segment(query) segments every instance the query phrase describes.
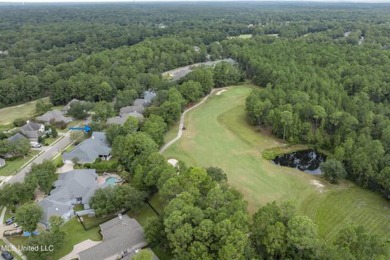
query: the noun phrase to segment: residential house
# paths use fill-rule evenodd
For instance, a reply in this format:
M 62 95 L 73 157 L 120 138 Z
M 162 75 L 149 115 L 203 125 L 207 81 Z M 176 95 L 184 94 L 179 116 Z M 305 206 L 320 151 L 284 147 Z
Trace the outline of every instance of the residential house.
M 124 113 L 119 116 L 112 117 L 107 119 L 106 124 L 110 125 L 115 124 L 122 125 L 126 122 L 129 117 L 133 117 L 141 121 L 145 118 L 144 117 L 141 113 L 136 112 L 132 112 L 130 113 Z
M 147 90 L 149 91 L 145 91 L 144 94 L 144 99 L 147 105 L 148 105 L 152 104 L 152 100 L 157 96 L 155 92 L 153 91 Z
M 77 102 L 83 102 L 77 99 L 72 99 L 67 105 L 66 104 L 62 110 L 63 113 L 66 114 L 67 114 L 67 113 L 72 105 Z
M 148 104 L 146 100 L 144 99 L 137 99 L 133 102 L 133 106 L 141 106 L 145 107 L 149 105 Z
M 56 109 L 55 110 L 49 111 L 44 114 L 43 115 L 36 118 L 36 120 L 41 122 L 48 123 L 58 123 L 63 122 L 67 124 L 71 122 L 72 120 L 72 118 L 64 116 L 64 112 L 63 112 Z
M 22 139 L 28 139 L 25 136 L 19 133 L 17 133 L 13 135 L 8 138 L 7 141 L 11 143 L 15 142 Z
M 0 158 L 0 168 L 6 165 L 6 163 L 5 159 Z
M 137 105 L 139 106 L 134 105 L 133 106 L 129 106 L 123 107 L 120 109 L 120 113 L 118 114 L 122 115 L 131 113 L 136 112 L 142 114 L 144 113 L 145 109 L 143 105 Z
M 44 135 L 45 131 L 45 128 L 43 124 L 35 123 L 36 122 L 27 121 L 27 123 L 20 128 L 20 133 L 24 135 L 24 136 L 28 138 L 31 144 L 35 144 L 38 143 L 38 138 L 43 135 Z
M 88 204 L 90 199 L 97 189 L 106 187 L 107 183 L 99 184 L 97 180 L 98 176 L 94 169 L 80 169 L 78 170 L 73 170 L 59 175 L 59 179 L 54 184 L 55 188 L 51 191 L 49 196 L 46 197 L 38 203 L 42 208 L 44 212 L 44 216 L 41 222 L 47 226 L 50 216 L 60 216 L 66 221 L 74 216 L 73 206 L 77 204 Z
M 78 253 L 79 259 L 80 260 L 103 259 L 101 260 L 129 259 L 133 258 L 139 250 L 147 246 L 144 236 L 144 231 L 141 225 L 136 220 L 125 215 L 119 215 L 119 216 L 100 225 L 101 233 L 103 238 L 102 242 L 90 248 Z M 156 256 L 154 259 L 158 259 Z
M 104 132 L 93 132 L 92 137 L 82 142 L 78 145 L 70 152 L 63 152 L 63 162 L 72 162 L 76 161 L 83 164 L 88 163 L 93 163 L 96 159 L 100 158 L 103 160 L 109 160 L 111 157 L 111 149 L 106 141 L 106 137 Z

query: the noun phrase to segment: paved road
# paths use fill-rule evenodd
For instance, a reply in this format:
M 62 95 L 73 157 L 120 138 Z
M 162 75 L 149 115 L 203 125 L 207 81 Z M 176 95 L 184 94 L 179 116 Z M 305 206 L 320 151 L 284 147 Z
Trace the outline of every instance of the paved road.
M 44 150 L 45 151 L 33 160 L 26 166 L 22 169 L 8 181 L 8 183 L 12 183 L 21 182 L 24 180 L 26 174 L 30 171 L 32 164 L 39 164 L 43 162 L 45 160 L 49 160 L 59 153 L 70 144 L 72 143 L 72 141 L 70 137 L 70 132 L 66 132 L 60 140 L 53 145 Z
M 176 137 L 172 140 L 164 145 L 160 150 L 159 152 L 162 153 L 169 147 L 174 143 L 180 139 L 183 133 L 183 129 L 184 125 L 185 115 L 190 111 L 194 109 L 204 103 L 214 92 L 218 90 L 219 91 L 222 89 L 220 88 L 218 89 L 213 89 L 208 95 L 204 97 L 202 101 L 195 105 L 189 108 L 182 113 L 180 120 L 178 133 Z

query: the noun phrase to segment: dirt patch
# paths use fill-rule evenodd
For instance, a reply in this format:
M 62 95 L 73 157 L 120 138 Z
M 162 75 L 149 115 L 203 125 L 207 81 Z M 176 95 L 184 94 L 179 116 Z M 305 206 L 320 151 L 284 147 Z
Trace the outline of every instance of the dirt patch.
M 219 91 L 215 94 L 219 96 L 220 95 L 224 92 L 228 90 L 224 89 Z
M 325 185 L 323 185 L 320 181 L 316 180 L 311 180 L 310 183 L 316 187 L 316 188 L 319 192 L 323 192 L 324 190 Z

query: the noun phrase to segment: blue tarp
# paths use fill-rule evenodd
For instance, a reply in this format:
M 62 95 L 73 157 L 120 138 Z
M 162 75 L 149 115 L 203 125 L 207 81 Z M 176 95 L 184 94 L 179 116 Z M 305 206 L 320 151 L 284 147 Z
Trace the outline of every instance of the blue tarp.
M 27 237 L 31 236 L 31 233 L 26 231 L 24 231 L 23 234 L 23 236 Z M 33 231 L 33 235 L 37 235 L 40 233 L 37 231 Z

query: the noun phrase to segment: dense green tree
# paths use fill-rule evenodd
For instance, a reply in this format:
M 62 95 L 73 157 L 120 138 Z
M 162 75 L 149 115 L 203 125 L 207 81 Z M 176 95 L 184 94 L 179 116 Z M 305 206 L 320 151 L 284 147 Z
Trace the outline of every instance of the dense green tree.
M 53 104 L 45 102 L 41 99 L 37 101 L 35 105 L 35 112 L 37 115 L 41 115 L 47 112 L 48 111 L 50 111 L 53 106 Z
M 157 115 L 151 115 L 146 119 L 141 129 L 141 131 L 145 132 L 146 133 L 160 146 L 164 143 L 164 134 L 166 133 L 167 129 L 167 124 L 165 123 L 163 118 Z
M 153 139 L 146 134 L 147 133 L 137 132 L 139 133 L 129 134 L 126 136 L 120 136 L 115 139 L 112 146 L 113 155 L 119 158 L 120 162 L 129 170 L 133 170 L 136 165 L 143 162 L 147 159 L 150 154 L 157 151 L 157 146 Z
M 226 173 L 221 168 L 217 167 L 208 167 L 206 170 L 209 176 L 215 181 L 221 183 L 227 182 L 228 179 Z
M 186 100 L 190 102 L 194 102 L 198 100 L 202 95 L 202 87 L 201 83 L 191 80 L 185 82 L 179 86 L 179 90 L 181 94 Z
M 30 171 L 26 176 L 25 182 L 29 183 L 36 183 L 37 187 L 39 187 L 39 189 L 47 194 L 49 193 L 52 187 L 52 185 L 56 178 L 56 168 L 54 164 L 50 161 L 45 161 L 41 164 L 35 165 L 32 166 Z
M 105 122 L 107 118 L 114 116 L 115 113 L 114 112 L 113 108 L 110 104 L 105 101 L 101 101 L 103 102 L 96 103 L 93 109 L 93 112 L 92 119 L 97 122 Z
M 37 225 L 43 216 L 43 211 L 41 207 L 36 204 L 32 203 L 28 203 L 18 207 L 18 208 L 15 215 L 19 225 L 23 227 L 23 230 L 30 232 L 36 231 Z
M 342 178 L 346 176 L 346 172 L 344 166 L 340 161 L 333 159 L 328 159 L 320 165 L 321 172 L 322 172 L 324 177 L 329 181 L 332 183 L 337 183 L 338 179 Z

